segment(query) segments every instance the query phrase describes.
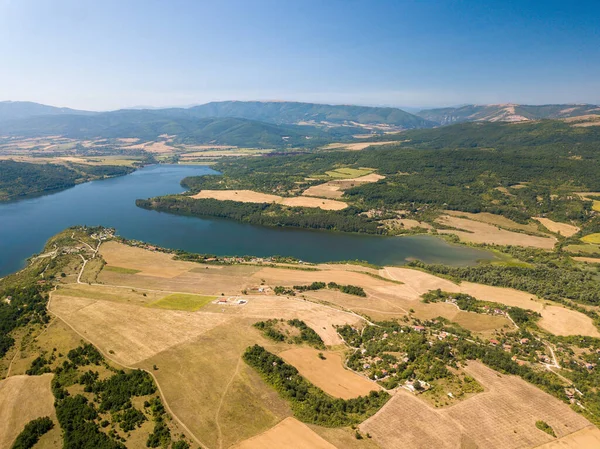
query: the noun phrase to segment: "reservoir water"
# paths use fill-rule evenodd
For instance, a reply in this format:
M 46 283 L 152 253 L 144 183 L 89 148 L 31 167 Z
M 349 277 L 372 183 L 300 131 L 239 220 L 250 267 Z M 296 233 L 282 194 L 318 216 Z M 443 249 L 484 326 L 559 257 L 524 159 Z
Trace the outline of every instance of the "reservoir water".
M 223 255 L 249 255 L 262 256 L 279 255 L 292 256 L 311 262 L 363 259 L 376 264 L 404 264 L 409 259 L 419 259 L 425 262 L 458 265 L 474 264 L 477 260 L 495 258 L 490 252 L 450 244 L 438 238 L 430 236 L 387 237 L 255 226 L 228 220 L 179 216 L 140 209 L 135 206 L 135 200 L 184 191 L 179 182 L 187 176 L 217 173 L 206 166 L 155 165 L 146 167 L 126 176 L 82 184 L 61 192 L 35 198 L 0 204 L 0 277 L 24 267 L 28 256 L 41 251 L 47 239 L 69 226 L 78 225 L 100 225 L 116 228 L 118 234 L 126 238 L 142 240 L 160 246 L 200 253 Z

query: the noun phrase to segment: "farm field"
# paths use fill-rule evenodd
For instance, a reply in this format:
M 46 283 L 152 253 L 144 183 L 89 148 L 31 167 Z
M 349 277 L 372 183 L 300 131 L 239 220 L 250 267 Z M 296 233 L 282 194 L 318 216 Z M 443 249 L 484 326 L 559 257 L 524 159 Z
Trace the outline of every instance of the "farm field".
M 577 245 L 569 245 L 564 247 L 565 251 L 572 253 L 578 253 L 580 252 L 584 254 L 600 254 L 600 245 L 590 244 L 579 244 Z
M 590 263 L 591 263 L 595 264 L 600 263 L 600 258 L 586 257 L 573 257 L 573 259 L 579 262 Z
M 555 222 L 547 218 L 539 217 L 532 217 L 536 220 L 543 224 L 546 228 L 552 232 L 557 233 L 565 237 L 569 237 L 579 232 L 580 228 L 576 226 L 564 223 Z
M 540 233 L 538 226 L 534 223 L 528 223 L 526 224 L 518 223 L 503 216 L 486 212 L 474 213 L 464 212 L 460 211 L 444 210 L 444 214 L 456 217 L 465 217 L 471 220 L 478 221 L 492 225 L 513 230 L 521 230 L 527 232 Z
M 157 309 L 109 301 L 61 296 L 60 291 L 53 295 L 48 309 L 69 324 L 77 332 L 91 342 L 118 363 L 129 366 L 147 358 L 172 346 L 183 342 L 199 335 L 231 319 L 225 315 L 217 314 L 196 314 L 191 312 Z
M 155 355 L 135 365 L 152 371 L 171 409 L 202 442 L 207 448 L 228 447 L 266 431 L 291 414 L 287 403 L 272 389 L 262 381 L 258 374 L 241 360 L 242 353 L 249 346 L 256 343 L 269 347 L 274 345 L 251 326 L 254 320 L 236 318 L 224 325 L 216 327 L 205 333 Z
M 421 282 L 413 280 L 414 276 L 409 269 L 399 268 L 387 268 L 382 271 L 392 278 L 404 282 L 408 286 L 412 286 L 417 297 L 429 290 L 440 288 L 444 291 L 469 294 L 479 299 L 532 310 L 540 313 L 542 317 L 538 324 L 548 331 L 557 335 L 585 335 L 593 337 L 600 337 L 600 333 L 593 323 L 591 318 L 579 312 L 564 308 L 549 302 L 544 302 L 534 295 L 517 290 L 467 282 L 463 282 L 459 285 L 440 278 L 430 280 L 431 287 L 423 286 Z M 435 276 L 422 273 L 421 274 L 435 278 Z
M 600 233 L 594 233 L 585 236 L 581 238 L 582 241 L 588 243 L 596 244 L 600 244 Z
M 554 441 L 549 442 L 538 447 L 537 449 L 583 449 L 600 447 L 600 429 L 594 426 L 589 426 L 567 435 Z
M 552 441 L 552 437 L 536 428 L 535 423 L 539 419 L 547 422 L 560 438 L 589 426 L 589 422 L 572 410 L 567 405 L 514 376 L 501 375 L 477 362 L 470 362 L 465 371 L 483 385 L 485 390 L 451 407 L 439 409 L 430 406 L 420 399 L 404 391 L 400 391 L 377 414 L 361 424 L 360 429 L 371 434 L 374 440 L 384 449 L 401 447 L 408 448 L 436 447 L 441 448 L 476 447 L 491 447 L 502 449 L 533 447 Z
M 29 421 L 44 416 L 54 416 L 54 397 L 51 392 L 50 385 L 53 374 L 46 374 L 39 376 L 27 376 L 23 375 L 15 376 L 0 381 L 0 447 L 5 448 L 11 447 L 14 440 Z
M 340 180 L 334 180 L 330 181 L 310 187 L 301 194 L 304 196 L 309 196 L 331 198 L 335 199 L 343 197 L 343 191 L 352 187 L 377 181 L 386 178 L 383 176 L 375 173 L 371 173 L 360 177 Z
M 556 242 L 556 238 L 535 236 L 531 235 L 504 230 L 493 225 L 468 219 L 445 215 L 438 218 L 436 222 L 443 225 L 458 229 L 441 229 L 437 232 L 444 234 L 455 234 L 463 241 L 473 243 L 485 243 L 503 245 L 515 245 L 545 249 L 551 250 Z
M 191 197 L 198 199 L 215 199 L 223 201 L 227 200 L 234 201 L 256 203 L 275 203 L 295 207 L 310 207 L 319 208 L 325 210 L 340 210 L 347 207 L 346 203 L 339 201 L 306 197 L 282 197 L 275 195 L 265 194 L 248 190 L 203 190 Z
M 383 142 L 369 142 L 347 143 L 335 143 L 329 144 L 323 148 L 328 150 L 335 149 L 344 149 L 352 151 L 359 151 L 367 148 L 371 146 L 377 146 L 394 144 L 398 145 L 398 141 L 385 141 Z
M 306 425 L 293 418 L 287 418 L 278 424 L 270 429 L 266 432 L 234 446 L 234 449 L 279 449 L 283 448 L 296 449 L 312 448 L 317 449 L 335 449 L 335 446 L 329 443 L 314 432 Z
M 138 270 L 139 274 L 160 277 L 170 278 L 191 270 L 195 265 L 185 262 L 174 260 L 172 255 L 154 251 L 149 251 L 112 241 L 102 244 L 99 252 L 108 265 L 129 269 Z
M 375 170 L 368 168 L 340 168 L 329 171 L 327 171 L 326 174 L 329 178 L 334 179 L 348 179 L 365 176 L 373 172 Z
M 315 271 L 252 265 L 214 265 L 174 260 L 172 254 L 111 241 L 101 244 L 99 252 L 108 265 L 88 263 L 81 279 L 89 279 L 88 271 L 97 273 L 95 283 L 71 284 L 77 277 L 67 276 L 51 294 L 48 310 L 57 317 L 46 332 L 50 338 L 43 347 L 72 345 L 81 337 L 96 346 L 107 359 L 130 368 L 142 368 L 153 375 L 174 418 L 206 448 L 292 447 L 363 448 L 421 447 L 417 442 L 435 447 L 531 447 L 549 442 L 547 434 L 529 425 L 540 419 L 549 423 L 561 438 L 590 424 L 565 406 L 534 387 L 509 376 L 501 376 L 473 361 L 465 370 L 486 389 L 481 393 L 472 393 L 458 403 L 439 409 L 401 388 L 381 410 L 358 428 L 364 437 L 369 432 L 372 439 L 357 440 L 351 427 L 332 429 L 300 423 L 292 415 L 290 405 L 241 359 L 247 347 L 258 344 L 295 367 L 305 379 L 335 398 L 350 399 L 381 389 L 377 384 L 345 368 L 344 343 L 335 327 L 347 324 L 360 330 L 369 321 L 413 318 L 430 321 L 442 315 L 485 339 L 500 331 L 511 332 L 515 326 L 505 317 L 462 311 L 452 304 L 421 302 L 421 295 L 433 289 L 469 293 L 477 298 L 532 309 L 543 314 L 539 326 L 559 335 L 581 334 L 599 336 L 589 317 L 560 307 L 523 292 L 465 282 L 459 284 L 415 269 L 390 267 L 380 269 L 348 264 L 323 264 L 311 266 Z M 316 332 L 329 348 L 321 350 L 267 339 L 253 324 L 268 319 L 300 319 Z M 367 296 L 359 297 L 328 288 L 275 296 L 274 286 L 308 285 L 317 282 L 362 286 Z M 14 365 L 15 374 L 23 372 L 32 363 L 30 354 Z M 484 410 L 502 410 L 494 422 L 483 420 Z M 42 442 L 49 448 L 58 441 L 56 432 L 49 433 Z M 257 293 L 260 286 L 268 287 L 260 294 L 242 294 L 242 289 Z M 524 396 L 534 398 L 526 403 L 517 399 Z M 550 397 L 549 408 L 541 410 Z
M 216 296 L 208 296 L 174 293 L 176 294 L 171 294 L 154 302 L 148 304 L 149 307 L 165 309 L 189 311 L 196 311 L 208 304 L 216 298 Z
M 344 368 L 342 354 L 330 351 L 321 351 L 310 348 L 296 348 L 283 351 L 278 355 L 288 363 L 294 366 L 299 371 L 301 375 L 332 396 L 347 399 L 368 395 L 370 391 L 376 391 L 380 389 L 377 384 L 351 371 Z M 321 359 L 318 355 L 320 352 L 326 359 Z

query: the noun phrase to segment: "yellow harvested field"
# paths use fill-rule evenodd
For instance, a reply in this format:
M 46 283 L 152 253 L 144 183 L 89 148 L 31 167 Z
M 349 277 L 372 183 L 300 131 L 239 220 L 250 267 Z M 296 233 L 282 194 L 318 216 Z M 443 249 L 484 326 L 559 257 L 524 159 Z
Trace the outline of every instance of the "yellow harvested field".
M 403 282 L 403 285 L 397 287 L 404 287 L 411 296 L 415 299 L 419 298 L 423 294 L 436 289 L 440 289 L 449 292 L 460 292 L 460 286 L 453 282 L 422 271 L 407 268 L 391 267 L 386 267 L 380 271 L 380 275 L 391 279 Z
M 191 197 L 197 199 L 208 199 L 227 200 L 243 202 L 260 203 L 275 203 L 295 207 L 309 207 L 320 208 L 324 210 L 340 210 L 346 208 L 347 204 L 340 201 L 317 199 L 318 198 L 295 197 L 283 197 L 276 195 L 265 194 L 248 190 L 203 190 Z
M 133 270 L 138 270 L 139 274 L 167 278 L 171 278 L 184 273 L 196 267 L 195 263 L 173 260 L 173 255 L 156 251 L 151 251 L 131 246 L 113 241 L 109 241 L 102 244 L 99 251 L 102 256 L 108 265 Z
M 539 326 L 556 335 L 561 336 L 580 335 L 600 338 L 600 332 L 593 322 L 591 318 L 579 312 L 558 306 L 548 305 L 540 312 L 543 318 L 538 322 Z
M 566 336 L 571 335 L 581 335 L 595 337 L 600 337 L 600 333 L 593 323 L 591 318 L 579 312 L 546 302 L 532 294 L 508 288 L 490 286 L 467 282 L 463 282 L 459 285 L 433 275 L 410 269 L 387 267 L 381 271 L 381 275 L 397 280 L 402 281 L 404 285 L 387 287 L 385 291 L 400 297 L 411 298 L 417 301 L 423 293 L 439 288 L 444 291 L 469 294 L 481 300 L 500 303 L 510 306 L 532 310 L 540 313 L 542 317 L 538 324 L 543 328 L 556 335 Z M 462 321 L 467 320 L 467 316 L 456 317 Z M 383 293 L 382 289 L 376 289 Z
M 343 197 L 343 191 L 341 191 L 339 184 L 332 182 L 325 183 L 309 187 L 309 188 L 303 191 L 302 195 L 305 196 L 321 197 L 337 199 Z
M 377 384 L 351 371 L 344 368 L 342 354 L 335 352 L 321 351 L 310 348 L 295 348 L 284 351 L 278 355 L 288 363 L 294 366 L 300 373 L 304 377 L 330 395 L 336 397 L 346 399 L 354 398 L 367 395 L 372 391 L 377 391 L 380 389 Z M 323 353 L 325 361 L 318 357 L 318 353 Z
M 537 447 L 536 449 L 587 449 L 600 448 L 600 429 L 592 425 L 558 439 Z
M 593 263 L 597 264 L 600 263 L 600 258 L 586 257 L 573 257 L 573 259 L 579 262 L 589 263 Z
M 293 207 L 306 207 L 319 208 L 325 210 L 341 210 L 346 208 L 347 204 L 344 202 L 327 199 L 323 199 L 298 196 L 300 197 L 282 198 L 280 204 Z
M 532 223 L 524 224 L 518 223 L 503 216 L 486 212 L 476 213 L 471 213 L 459 211 L 446 210 L 443 212 L 447 215 L 458 217 L 465 217 L 469 219 L 513 230 L 522 230 L 528 232 L 539 232 L 536 224 Z
M 564 403 L 515 376 L 501 375 L 477 362 L 470 362 L 465 371 L 485 387 L 485 391 L 462 401 L 451 407 L 436 409 L 412 394 L 401 390 L 375 415 L 360 425 L 361 431 L 370 433 L 375 441 L 384 449 L 432 447 L 454 449 L 464 447 L 473 447 L 503 449 L 534 447 L 553 441 L 553 437 L 535 427 L 536 420 L 543 420 L 553 428 L 559 438 L 588 427 L 590 423 Z
M 302 193 L 303 196 L 310 196 L 330 198 L 341 198 L 343 194 L 343 190 L 366 183 L 376 182 L 386 177 L 375 173 L 371 173 L 366 175 L 355 178 L 329 181 L 319 185 L 311 186 Z
M 438 218 L 435 222 L 460 230 L 448 229 L 441 229 L 437 232 L 444 234 L 452 234 L 456 235 L 463 241 L 482 244 L 515 245 L 545 249 L 552 249 L 556 242 L 556 238 L 535 236 L 505 230 L 489 224 L 468 219 L 445 215 Z
M 128 366 L 137 363 L 171 347 L 198 336 L 217 326 L 226 322 L 232 318 L 224 314 L 189 312 L 149 308 L 135 305 L 52 294 L 48 309 L 63 320 L 81 335 L 118 363 Z
M 221 313 L 228 317 L 232 315 L 259 320 L 276 318 L 280 319 L 292 319 L 297 318 L 302 320 L 318 334 L 326 345 L 331 346 L 338 345 L 343 343 L 334 326 L 347 324 L 355 325 L 361 322 L 361 318 L 353 314 L 339 310 L 335 308 L 296 298 L 288 298 L 280 296 L 243 296 L 242 298 L 248 301 L 244 306 L 235 306 L 229 305 L 225 306 L 210 304 L 205 307 L 202 313 L 208 312 Z
M 154 373 L 167 402 L 176 416 L 201 440 L 202 447 L 215 448 L 221 447 L 226 448 L 266 431 L 291 414 L 289 407 L 284 399 L 280 398 L 277 392 L 263 381 L 256 371 L 243 362 L 241 356 L 248 346 L 259 344 L 271 350 L 278 345 L 265 337 L 252 326 L 253 320 L 239 318 L 216 327 L 194 339 L 168 349 L 137 365 Z M 155 364 L 159 370 L 152 369 Z
M 557 233 L 565 237 L 569 237 L 575 234 L 580 231 L 580 228 L 576 226 L 568 224 L 553 221 L 547 218 L 539 217 L 532 217 L 538 221 L 548 229 L 552 232 Z
M 116 140 L 122 143 L 131 144 L 139 141 L 141 139 L 137 138 L 117 138 Z
M 54 397 L 51 392 L 50 384 L 53 374 L 48 373 L 40 376 L 29 376 L 25 375 L 13 376 L 0 381 L 0 448 L 10 448 L 15 439 L 29 421 L 41 417 L 54 415 Z
M 562 336 L 575 335 L 581 335 L 595 337 L 600 337 L 600 333 L 593 323 L 591 318 L 579 312 L 562 307 L 548 302 L 544 302 L 536 296 L 525 292 L 507 288 L 489 286 L 466 282 L 460 283 L 460 292 L 472 295 L 479 299 L 532 310 L 540 313 L 542 317 L 538 324 L 539 326 L 556 335 Z
M 160 290 L 165 294 L 179 292 L 206 295 L 235 295 L 240 294 L 242 290 L 256 288 L 261 282 L 249 277 L 261 268 L 258 267 L 240 265 L 236 266 L 222 266 L 195 264 L 196 266 L 187 272 L 170 278 L 141 275 L 142 274 L 132 275 L 124 274 L 103 270 L 98 277 L 98 281 L 104 284 L 123 285 L 147 293 L 149 297 L 152 290 Z
M 215 199 L 223 201 L 226 200 L 255 203 L 277 203 L 281 201 L 282 197 L 277 195 L 266 194 L 249 190 L 203 190 L 191 197 L 195 199 Z
M 244 441 L 234 446 L 234 449 L 335 449 L 335 447 L 317 434 L 304 424 L 292 417 L 288 417 L 275 426 L 264 433 Z
M 177 148 L 174 147 L 163 141 L 157 142 L 148 142 L 122 147 L 122 149 L 127 150 L 139 150 L 139 149 L 153 153 L 160 154 L 171 153 L 177 151 Z
M 357 184 L 365 183 L 369 183 L 376 182 L 380 180 L 385 178 L 385 176 L 375 173 L 371 173 L 366 175 L 342 180 L 336 182 L 342 185 L 346 183 L 359 183 Z
M 385 141 L 383 142 L 369 142 L 347 143 L 334 143 L 326 145 L 323 149 L 344 149 L 352 151 L 357 151 L 362 150 L 371 146 L 377 146 L 395 144 L 399 144 L 399 141 Z

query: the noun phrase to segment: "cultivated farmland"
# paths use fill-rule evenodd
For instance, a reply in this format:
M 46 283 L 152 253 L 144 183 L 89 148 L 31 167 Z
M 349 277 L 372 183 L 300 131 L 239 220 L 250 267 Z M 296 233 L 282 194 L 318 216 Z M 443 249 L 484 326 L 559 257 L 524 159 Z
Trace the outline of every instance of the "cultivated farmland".
M 301 375 L 332 396 L 347 399 L 365 395 L 368 395 L 370 391 L 376 391 L 380 389 L 377 384 L 355 373 L 344 368 L 343 363 L 343 354 L 330 351 L 321 352 L 324 358 L 319 357 L 320 351 L 310 348 L 296 348 L 286 350 L 279 354 L 286 362 L 294 366 L 299 371 Z
M 473 447 L 491 447 L 501 449 L 510 449 L 524 447 L 533 447 L 552 441 L 552 437 L 536 428 L 535 422 L 541 419 L 551 425 L 559 438 L 590 426 L 588 421 L 573 411 L 565 404 L 518 378 L 501 375 L 477 362 L 471 362 L 465 370 L 484 386 L 485 390 L 449 408 L 435 409 L 417 397 L 401 391 L 377 414 L 361 425 L 361 430 L 370 433 L 378 444 L 385 449 L 401 447 L 408 448 L 436 447 L 443 448 L 457 448 L 467 444 Z
M 283 197 L 276 195 L 267 194 L 246 190 L 203 190 L 191 197 L 195 199 L 215 199 L 223 201 L 227 200 L 234 201 L 256 203 L 276 203 L 293 207 L 308 207 L 319 208 L 325 210 L 340 210 L 346 208 L 347 204 L 340 201 L 302 197 Z

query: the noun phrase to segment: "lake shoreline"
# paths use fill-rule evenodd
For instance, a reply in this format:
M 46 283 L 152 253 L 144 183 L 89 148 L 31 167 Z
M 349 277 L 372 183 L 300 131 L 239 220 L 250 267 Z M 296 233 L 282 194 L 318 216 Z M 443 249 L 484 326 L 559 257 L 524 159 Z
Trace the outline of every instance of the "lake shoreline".
M 199 166 L 157 164 L 144 167 L 124 176 L 84 183 L 57 193 L 20 201 L 0 204 L 0 219 L 4 225 L 0 228 L 0 277 L 22 269 L 31 255 L 39 252 L 50 237 L 69 227 L 77 225 L 100 225 L 116 229 L 122 237 L 169 248 L 179 248 L 192 253 L 247 255 L 261 257 L 284 255 L 316 263 L 340 260 L 360 260 L 379 265 L 401 265 L 410 257 L 432 263 L 467 265 L 476 263 L 480 259 L 495 259 L 490 252 L 460 245 L 456 246 L 433 236 L 407 236 L 401 239 L 385 236 L 331 232 L 314 232 L 308 229 L 271 228 L 241 223 L 227 219 L 206 219 L 180 216 L 141 209 L 134 204 L 136 199 L 186 192 L 179 182 L 185 177 L 218 173 L 209 167 Z

